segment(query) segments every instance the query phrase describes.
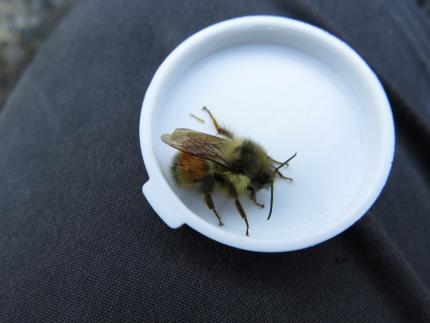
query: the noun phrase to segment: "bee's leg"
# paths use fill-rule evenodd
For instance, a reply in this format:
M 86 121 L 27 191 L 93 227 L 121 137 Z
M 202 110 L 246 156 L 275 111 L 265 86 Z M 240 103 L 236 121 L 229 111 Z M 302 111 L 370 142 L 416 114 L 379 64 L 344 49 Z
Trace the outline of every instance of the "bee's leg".
M 280 170 L 277 170 L 276 173 L 277 174 L 282 178 L 291 181 L 289 182 L 293 182 L 293 179 L 282 174 Z
M 202 110 L 207 112 L 209 115 L 215 128 L 217 132 L 217 133 L 229 138 L 233 138 L 233 136 L 232 132 L 227 129 L 223 127 L 218 124 L 215 118 L 209 110 L 205 107 L 203 107 Z
M 256 198 L 256 194 L 254 189 L 251 189 L 249 192 L 249 196 L 252 201 L 252 202 L 261 208 L 264 208 L 264 204 L 261 204 L 257 202 Z
M 198 121 L 203 124 L 204 122 L 205 124 L 205 120 L 198 117 L 193 114 L 190 114 L 190 116 Z
M 205 201 L 209 209 L 213 211 L 215 215 L 218 219 L 219 223 L 220 226 L 224 225 L 222 219 L 216 210 L 211 196 L 209 193 L 205 193 Z
M 269 156 L 267 156 L 272 162 L 280 165 L 281 164 L 283 163 L 276 160 Z M 285 165 L 285 166 L 289 166 L 287 165 L 289 164 Z
M 297 156 L 297 153 L 296 153 L 294 154 L 285 162 L 280 162 L 267 155 L 267 156 L 272 162 L 281 165 L 277 167 L 280 167 L 289 166 L 289 163 L 287 163 Z
M 249 225 L 246 214 L 243 208 L 243 207 L 238 199 L 236 197 L 235 202 L 235 204 L 237 209 L 241 216 L 244 220 L 246 224 L 246 236 L 249 236 Z

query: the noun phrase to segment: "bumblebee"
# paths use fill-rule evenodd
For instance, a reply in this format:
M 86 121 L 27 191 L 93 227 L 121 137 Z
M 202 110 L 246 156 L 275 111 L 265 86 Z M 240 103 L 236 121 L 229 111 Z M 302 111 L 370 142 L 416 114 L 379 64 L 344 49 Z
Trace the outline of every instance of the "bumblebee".
M 246 224 L 246 236 L 249 236 L 249 225 L 246 213 L 239 200 L 240 196 L 248 196 L 254 204 L 263 209 L 265 204 L 257 203 L 256 192 L 262 189 L 270 189 L 270 207 L 267 220 L 269 220 L 273 211 L 274 183 L 276 175 L 292 182 L 292 178 L 282 175 L 280 169 L 288 164 L 297 154 L 293 155 L 284 162 L 277 161 L 270 157 L 261 145 L 250 139 L 237 137 L 228 129 L 219 125 L 212 113 L 204 106 L 203 111 L 207 112 L 217 132 L 217 136 L 182 128 L 176 128 L 172 134 L 163 134 L 161 138 L 163 142 L 178 150 L 171 165 L 171 174 L 177 186 L 196 190 L 203 195 L 207 206 L 217 218 L 221 227 L 224 223 L 216 209 L 211 195 L 215 191 L 221 191 L 228 197 L 234 200 L 236 208 Z

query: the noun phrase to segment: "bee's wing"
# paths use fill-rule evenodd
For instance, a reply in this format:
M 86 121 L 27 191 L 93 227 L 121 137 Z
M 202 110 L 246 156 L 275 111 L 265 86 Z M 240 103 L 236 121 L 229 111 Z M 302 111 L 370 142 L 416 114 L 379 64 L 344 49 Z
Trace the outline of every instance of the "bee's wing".
M 228 162 L 224 157 L 224 155 L 220 149 L 221 144 L 227 141 L 227 139 L 222 138 L 184 128 L 178 128 L 171 134 L 163 134 L 161 137 L 162 141 L 176 149 L 217 163 L 227 168 L 230 166 Z

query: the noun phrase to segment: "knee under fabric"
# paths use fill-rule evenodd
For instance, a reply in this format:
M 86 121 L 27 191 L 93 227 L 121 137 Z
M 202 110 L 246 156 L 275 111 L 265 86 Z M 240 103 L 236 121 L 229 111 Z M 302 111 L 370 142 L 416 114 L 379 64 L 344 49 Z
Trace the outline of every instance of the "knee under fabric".
M 80 1 L 49 38 L 21 78 L 0 113 L 0 321 L 9 321 L 257 321 L 372 321 L 385 322 L 430 320 L 430 264 L 428 228 L 430 224 L 428 144 L 430 140 L 430 75 L 429 16 L 411 1 L 226 1 L 119 1 Z M 346 41 L 364 57 L 381 79 L 389 95 L 395 117 L 397 138 L 395 162 L 387 185 L 378 201 L 365 217 L 344 233 L 318 246 L 292 253 L 262 254 L 237 250 L 214 242 L 185 227 L 172 231 L 156 215 L 142 195 L 141 186 L 147 179 L 139 148 L 138 127 L 142 99 L 153 74 L 166 55 L 189 35 L 215 22 L 234 17 L 254 14 L 271 14 L 301 19 L 328 30 Z

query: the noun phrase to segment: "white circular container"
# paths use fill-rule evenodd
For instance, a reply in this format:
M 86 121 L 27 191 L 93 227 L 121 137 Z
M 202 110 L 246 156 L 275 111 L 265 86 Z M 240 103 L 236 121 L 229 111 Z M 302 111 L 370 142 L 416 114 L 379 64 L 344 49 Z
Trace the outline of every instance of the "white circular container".
M 144 196 L 161 218 L 173 229 L 186 224 L 206 236 L 227 245 L 247 250 L 267 252 L 289 251 L 308 247 L 329 239 L 345 230 L 365 214 L 377 198 L 386 182 L 391 167 L 394 150 L 394 130 L 391 110 L 382 86 L 370 68 L 351 47 L 331 34 L 303 22 L 275 16 L 250 16 L 225 21 L 211 26 L 193 35 L 177 47 L 165 60 L 154 75 L 143 102 L 140 123 L 140 142 L 144 161 L 149 178 L 143 187 Z M 234 206 L 234 202 L 218 194 L 214 195 L 215 204 L 226 225 L 220 227 L 216 218 L 206 206 L 203 197 L 196 192 L 175 187 L 169 170 L 175 150 L 161 141 L 160 136 L 177 128 L 188 128 L 216 135 L 208 116 L 200 109 L 206 105 L 219 121 L 238 135 L 249 137 L 262 144 L 273 158 L 283 161 L 297 151 L 297 156 L 283 172 L 294 179 L 293 184 L 279 178 L 275 183 L 273 215 L 268 222 L 269 191 L 259 191 L 256 198 L 267 205 L 265 209 L 258 208 L 245 197 L 240 197 L 250 224 L 250 237 L 245 236 L 245 225 Z M 190 117 L 191 113 L 206 120 L 204 124 Z

